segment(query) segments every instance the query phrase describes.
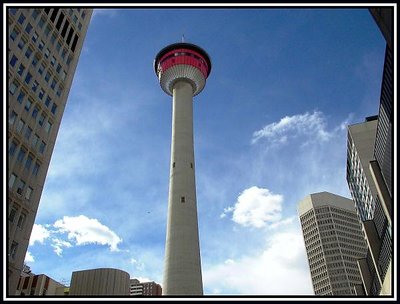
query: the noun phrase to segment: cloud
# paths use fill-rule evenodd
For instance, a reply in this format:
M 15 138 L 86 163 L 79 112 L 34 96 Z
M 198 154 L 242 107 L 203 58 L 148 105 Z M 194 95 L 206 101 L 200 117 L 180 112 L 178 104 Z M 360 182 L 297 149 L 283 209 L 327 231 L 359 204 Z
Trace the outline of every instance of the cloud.
M 145 266 L 143 262 L 138 261 L 134 258 L 131 258 L 130 261 L 131 264 L 134 265 L 135 268 L 140 271 L 144 270 L 144 268 Z
M 29 243 L 31 246 L 35 244 L 35 242 L 38 242 L 42 244 L 44 243 L 44 240 L 50 237 L 50 231 L 48 230 L 43 226 L 39 224 L 34 224 L 33 227 Z
M 229 212 L 233 212 L 232 220 L 237 223 L 243 226 L 249 226 L 257 228 L 262 228 L 268 223 L 277 223 L 281 218 L 281 207 L 283 199 L 283 196 L 278 194 L 274 194 L 267 189 L 259 188 L 255 186 L 244 190 L 239 196 L 235 205 L 232 207 L 225 208 L 221 218 L 225 216 Z
M 241 256 L 235 259 L 228 259 L 221 263 L 206 268 L 203 272 L 204 283 L 209 294 L 228 294 L 275 295 L 312 295 L 313 293 L 310 275 L 306 263 L 306 258 L 304 244 L 301 233 L 297 230 L 291 228 L 288 230 L 274 233 L 268 238 L 264 244 L 260 244 L 260 250 L 255 250 L 253 254 Z
M 34 257 L 28 250 L 27 253 L 26 253 L 24 262 L 28 263 L 32 263 L 36 260 L 34 260 Z
M 62 247 L 64 247 L 68 248 L 72 247 L 72 244 L 66 241 L 61 240 L 57 238 L 53 238 L 52 240 L 53 242 L 51 246 L 54 248 L 54 252 L 59 256 L 61 256 L 62 251 L 63 251 Z
M 61 219 L 56 221 L 53 226 L 58 229 L 58 232 L 64 233 L 68 233 L 68 239 L 75 242 L 77 245 L 94 244 L 109 245 L 111 251 L 119 251 L 117 246 L 122 240 L 112 231 L 106 226 L 102 224 L 96 219 L 91 219 L 83 215 L 78 216 L 74 217 L 65 216 Z
M 117 11 L 113 9 L 109 9 L 107 8 L 105 9 L 94 9 L 92 15 L 92 21 L 95 17 L 102 16 L 110 17 L 112 18 L 116 16 L 117 15 Z
M 283 117 L 279 122 L 274 122 L 265 126 L 263 129 L 253 132 L 252 145 L 262 138 L 268 139 L 268 141 L 277 145 L 287 143 L 289 139 L 298 137 L 302 135 L 311 136 L 316 139 L 322 141 L 326 141 L 331 138 L 331 134 L 326 129 L 326 123 L 322 112 L 314 111 L 312 114 L 308 113 Z

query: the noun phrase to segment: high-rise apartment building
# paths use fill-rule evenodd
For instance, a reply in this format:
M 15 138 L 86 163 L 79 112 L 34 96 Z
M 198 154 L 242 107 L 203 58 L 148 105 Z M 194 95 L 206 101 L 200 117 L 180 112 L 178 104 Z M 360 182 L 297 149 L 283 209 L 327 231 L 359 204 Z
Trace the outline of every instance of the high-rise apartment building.
M 299 202 L 298 208 L 308 260 L 314 291 L 316 295 L 346 295 L 350 296 L 355 295 L 355 291 L 354 287 L 361 284 L 361 279 L 357 264 L 357 259 L 365 256 L 366 246 L 357 213 L 352 200 L 327 192 L 321 192 L 308 195 L 303 200 Z
M 372 220 L 374 214 L 377 191 L 369 168 L 370 163 L 373 159 L 373 150 L 377 128 L 377 116 L 368 117 L 365 122 L 348 126 L 347 157 L 347 167 L 346 178 L 348 183 L 352 198 L 356 206 L 361 221 Z
M 135 279 L 131 279 L 130 282 L 130 295 L 133 296 L 161 296 L 162 294 L 162 290 L 161 286 L 153 281 L 151 282 L 140 282 L 139 280 Z
M 7 42 L 8 54 L 8 133 L 8 155 L 7 159 L 8 171 L 8 201 L 7 205 L 8 257 L 7 282 L 9 295 L 15 294 L 32 230 L 56 138 L 84 40 L 92 14 L 92 9 L 56 7 L 28 8 L 7 6 L 7 15 L 8 37 Z

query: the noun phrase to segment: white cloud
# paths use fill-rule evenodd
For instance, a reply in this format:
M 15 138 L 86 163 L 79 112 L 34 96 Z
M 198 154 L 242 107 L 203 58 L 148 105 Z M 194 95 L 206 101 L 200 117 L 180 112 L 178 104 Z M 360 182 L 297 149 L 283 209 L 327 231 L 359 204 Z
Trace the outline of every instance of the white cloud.
M 54 248 L 54 252 L 59 256 L 61 256 L 63 250 L 62 247 L 64 247 L 68 248 L 72 247 L 72 244 L 66 241 L 61 240 L 57 238 L 53 238 L 52 241 L 53 242 L 51 246 Z
M 288 142 L 290 138 L 295 138 L 302 135 L 311 136 L 322 141 L 326 141 L 331 138 L 331 134 L 326 129 L 326 123 L 322 112 L 314 111 L 312 114 L 308 113 L 291 116 L 286 116 L 278 122 L 274 122 L 265 126 L 265 127 L 260 130 L 254 132 L 253 135 L 252 144 L 256 143 L 259 139 L 264 138 L 268 139 L 272 143 L 279 144 L 283 144 Z
M 136 260 L 135 258 L 131 258 L 130 261 L 131 264 L 134 265 L 135 268 L 140 271 L 143 271 L 145 267 L 144 263 Z
M 113 9 L 105 8 L 107 9 L 94 9 L 92 15 L 92 21 L 95 17 L 100 16 L 115 17 L 117 13 L 117 11 Z
M 54 227 L 58 229 L 58 232 L 64 233 L 68 233 L 68 239 L 76 242 L 76 245 L 94 244 L 109 245 L 111 251 L 119 251 L 117 246 L 122 240 L 112 231 L 106 226 L 102 224 L 96 219 L 91 219 L 83 215 L 80 215 L 75 217 L 64 216 L 63 219 L 58 220 L 54 223 Z
M 233 211 L 232 220 L 237 223 L 244 226 L 251 226 L 257 228 L 265 227 L 267 223 L 277 223 L 281 218 L 281 205 L 283 200 L 283 196 L 278 194 L 274 194 L 267 189 L 259 188 L 254 186 L 244 190 L 239 196 L 235 205 L 224 209 L 224 213 L 220 217 L 224 217 L 226 213 Z
M 303 239 L 300 231 L 292 229 L 270 235 L 266 243 L 260 245 L 261 250 L 251 255 L 242 256 L 234 260 L 229 259 L 219 264 L 204 269 L 203 276 L 205 288 L 209 290 L 209 293 L 218 294 L 222 293 L 227 294 L 270 295 L 312 295 L 313 293 L 310 275 L 306 263 L 305 249 Z
M 46 229 L 43 225 L 38 224 L 34 224 L 33 227 L 29 243 L 31 246 L 35 244 L 35 242 L 38 242 L 42 244 L 44 243 L 44 240 L 50 237 L 50 231 Z
M 34 258 L 34 256 L 30 253 L 32 252 L 27 251 L 26 253 L 24 262 L 29 263 L 33 263 L 35 261 Z

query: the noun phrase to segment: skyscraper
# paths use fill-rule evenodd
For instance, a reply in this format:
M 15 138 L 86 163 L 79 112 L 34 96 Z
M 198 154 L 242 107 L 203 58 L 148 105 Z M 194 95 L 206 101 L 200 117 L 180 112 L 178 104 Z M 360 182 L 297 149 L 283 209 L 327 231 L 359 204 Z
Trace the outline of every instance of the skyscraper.
M 355 289 L 354 287 L 361 284 L 361 279 L 357 264 L 357 260 L 365 255 L 366 250 L 366 246 L 361 229 L 361 226 L 352 200 L 327 192 L 321 192 L 308 195 L 303 200 L 299 202 L 298 208 L 312 280 L 314 291 L 316 295 L 355 295 Z
M 162 49 L 156 56 L 154 63 L 154 70 L 159 79 L 161 87 L 167 94 L 173 97 L 172 134 L 170 173 L 167 229 L 163 289 L 163 295 L 203 295 L 197 213 L 197 206 L 195 180 L 194 146 L 193 137 L 193 97 L 202 91 L 211 70 L 211 62 L 207 53 L 196 45 L 182 42 L 169 45 Z
M 347 155 L 347 170 L 346 177 L 350 191 L 361 221 L 372 220 L 374 214 L 376 202 L 375 201 L 377 193 L 369 168 L 370 161 L 374 159 L 373 154 L 373 150 L 377 128 L 377 116 L 368 117 L 365 122 L 348 126 Z
M 8 124 L 8 200 L 7 204 L 8 258 L 7 280 L 9 296 L 15 294 L 36 215 L 48 168 L 65 106 L 84 40 L 92 14 L 92 9 L 77 8 L 73 9 L 48 7 L 42 9 L 9 7 L 7 11 L 8 23 Z

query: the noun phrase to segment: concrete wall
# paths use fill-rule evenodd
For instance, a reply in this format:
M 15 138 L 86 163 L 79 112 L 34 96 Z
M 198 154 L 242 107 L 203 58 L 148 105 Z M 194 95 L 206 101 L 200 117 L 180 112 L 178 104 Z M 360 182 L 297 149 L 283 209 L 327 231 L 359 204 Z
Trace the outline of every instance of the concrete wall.
M 98 268 L 100 269 L 95 269 L 76 271 L 72 273 L 71 283 L 69 295 L 75 296 L 76 295 L 108 295 L 129 296 L 130 275 L 126 272 L 118 269 L 108 268 Z

